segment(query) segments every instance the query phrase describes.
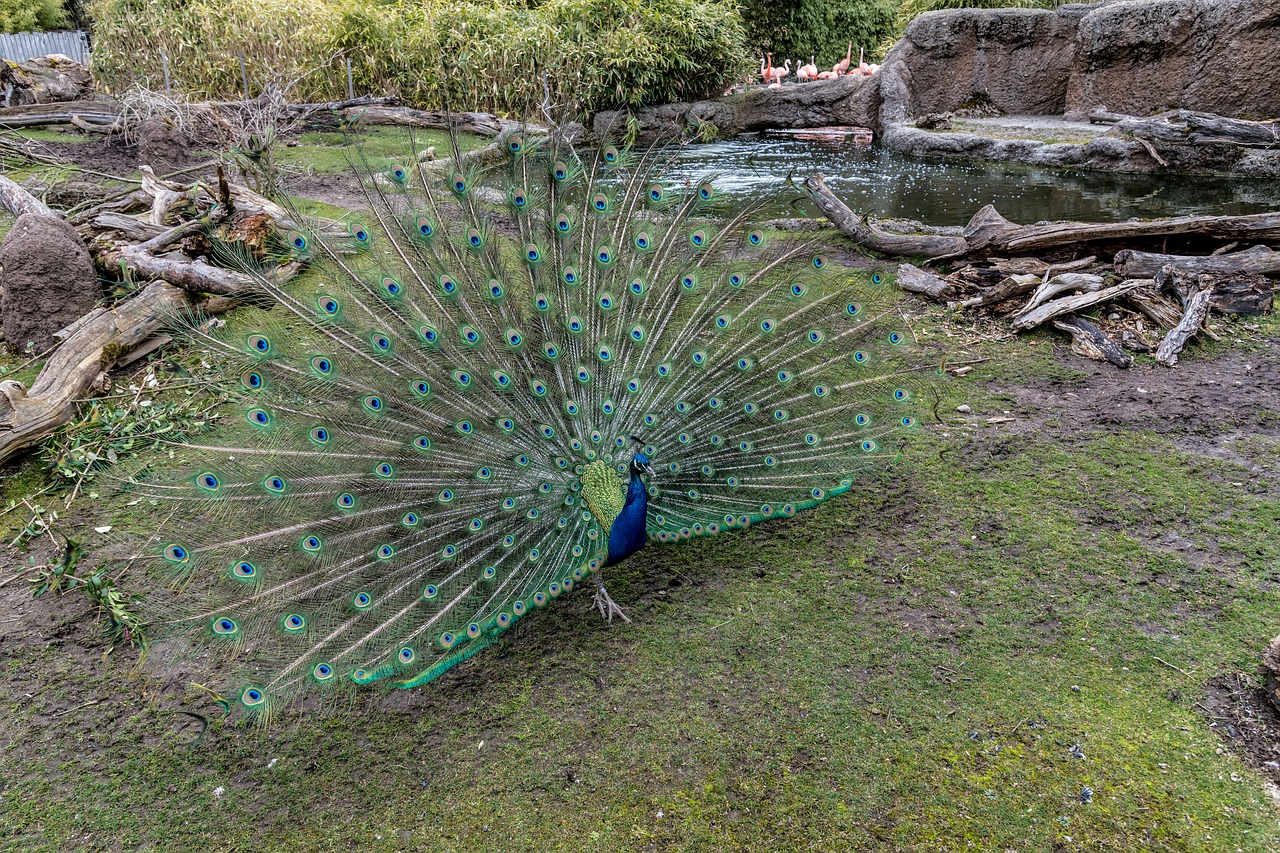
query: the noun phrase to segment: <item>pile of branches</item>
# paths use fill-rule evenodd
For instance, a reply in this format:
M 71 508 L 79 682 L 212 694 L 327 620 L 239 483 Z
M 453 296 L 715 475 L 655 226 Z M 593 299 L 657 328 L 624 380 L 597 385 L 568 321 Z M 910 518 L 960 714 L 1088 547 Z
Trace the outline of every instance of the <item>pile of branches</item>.
M 899 284 L 907 290 L 962 309 L 986 311 L 1007 323 L 1012 332 L 1021 332 L 1049 323 L 1070 335 L 1074 352 L 1124 368 L 1133 365 L 1133 352 L 1152 354 L 1157 362 L 1172 367 L 1189 340 L 1196 334 L 1217 337 L 1206 323 L 1210 310 L 1225 314 L 1260 314 L 1272 310 L 1274 283 L 1271 276 L 1280 275 L 1280 254 L 1265 243 L 1280 245 L 1280 212 L 1228 217 L 1204 216 L 1101 224 L 1066 222 L 1023 226 L 1008 221 L 991 206 L 983 207 L 959 233 L 896 233 L 852 212 L 827 187 L 819 174 L 805 180 L 804 188 L 837 228 L 868 249 L 891 256 L 924 256 L 923 267 L 956 268 L 950 273 L 935 274 L 910 263 L 900 265 Z M 1124 247 L 1173 237 L 1216 246 L 1208 255 L 1181 255 L 1150 252 Z M 1084 316 L 1085 311 L 1104 311 L 1104 322 Z M 1048 261 L 1028 252 L 1053 257 Z M 1247 241 L 1255 245 L 1238 250 Z

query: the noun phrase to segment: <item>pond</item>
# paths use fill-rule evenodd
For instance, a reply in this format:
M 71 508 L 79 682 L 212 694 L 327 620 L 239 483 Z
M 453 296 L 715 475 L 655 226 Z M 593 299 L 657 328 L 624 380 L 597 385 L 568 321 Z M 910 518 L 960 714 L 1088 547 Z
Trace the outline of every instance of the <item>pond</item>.
M 1241 178 L 1073 171 L 1006 163 L 926 159 L 897 154 L 882 147 L 846 145 L 791 139 L 765 139 L 758 141 L 729 141 L 676 148 L 675 174 L 693 180 L 715 171 L 717 189 L 731 201 L 742 201 L 756 193 L 777 191 L 791 171 L 797 183 L 812 172 L 821 172 L 832 190 L 857 212 L 868 212 L 878 217 L 915 219 L 933 225 L 961 225 L 988 202 L 1008 219 L 1023 224 L 1046 220 L 1105 222 L 1196 214 L 1235 215 L 1264 212 L 1280 207 L 1280 182 Z M 764 211 L 770 217 L 820 215 L 808 200 L 795 200 L 799 193 L 784 193 Z

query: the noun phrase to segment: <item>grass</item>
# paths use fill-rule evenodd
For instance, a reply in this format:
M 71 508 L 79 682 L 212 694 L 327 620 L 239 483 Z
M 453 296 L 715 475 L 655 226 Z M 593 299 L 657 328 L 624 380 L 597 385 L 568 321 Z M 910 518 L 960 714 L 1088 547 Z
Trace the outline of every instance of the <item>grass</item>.
M 1230 485 L 1244 476 L 1236 464 L 1187 456 L 1162 436 L 1134 431 L 1061 438 L 1049 430 L 1008 443 L 995 425 L 964 426 L 954 419 L 916 441 L 893 473 L 793 520 L 642 553 L 610 580 L 614 598 L 629 605 L 636 624 L 605 628 L 573 598 L 522 625 L 509 642 L 427 688 L 334 713 L 290 717 L 268 736 L 215 722 L 205 747 L 187 752 L 194 731 L 157 701 L 157 684 L 133 674 L 127 654 L 68 660 L 58 648 L 26 647 L 10 658 L 6 691 L 5 844 L 16 849 L 155 845 L 163 849 L 270 847 L 396 849 L 876 848 L 978 849 L 1262 849 L 1280 843 L 1275 810 L 1257 776 L 1226 751 L 1191 706 L 1209 674 L 1254 669 L 1258 651 L 1274 631 L 1280 516 L 1273 499 Z M 1050 359 L 1047 338 L 1015 342 L 988 374 L 994 382 Z M 963 400 L 982 413 L 1007 405 L 980 380 L 948 384 L 943 412 Z M 1223 554 L 1221 566 L 1197 565 L 1155 543 L 1170 528 Z M 1277 451 L 1277 440 L 1258 437 L 1241 450 L 1266 461 Z M 94 698 L 102 703 L 55 719 L 50 714 Z
M 515 627 L 501 644 L 418 691 L 360 695 L 348 708 L 287 715 L 267 734 L 217 721 L 214 704 L 193 691 L 177 706 L 154 669 L 139 673 L 131 650 L 108 652 L 92 627 L 94 612 L 79 595 L 26 600 L 26 593 L 0 586 L 0 601 L 30 634 L 6 644 L 0 722 L 0 847 L 7 849 L 518 849 L 602 851 L 638 849 L 1155 850 L 1280 850 L 1280 820 L 1262 778 L 1227 750 L 1194 707 L 1212 675 L 1256 671 L 1259 652 L 1276 630 L 1280 528 L 1275 459 L 1280 440 L 1259 431 L 1231 442 L 1240 463 L 1195 455 L 1169 435 L 1127 428 L 1073 429 L 1051 418 L 1024 431 L 985 421 L 1009 409 L 1028 419 L 1015 390 L 1028 382 L 1085 393 L 1089 376 L 1042 331 L 1002 344 L 978 342 L 958 357 L 991 359 L 942 388 L 941 422 L 922 432 L 893 470 L 797 518 L 672 546 L 653 546 L 610 572 L 610 591 L 635 624 L 604 626 L 579 592 Z M 147 511 L 84 497 L 66 523 L 93 543 L 93 526 L 142 527 Z M 47 474 L 31 461 L 5 470 L 0 502 L 43 488 Z M 210 715 L 210 731 L 193 751 L 198 726 L 175 707 Z M 1280 322 L 1267 317 L 1244 346 L 1280 336 Z M 936 311 L 914 330 L 934 339 L 949 329 Z M 1226 342 L 1186 353 L 1191 360 L 1225 355 Z M 21 519 L 0 516 L 5 542 Z M 1163 543 L 1170 532 L 1192 544 L 1180 550 Z M 329 168 L 303 150 L 298 161 Z

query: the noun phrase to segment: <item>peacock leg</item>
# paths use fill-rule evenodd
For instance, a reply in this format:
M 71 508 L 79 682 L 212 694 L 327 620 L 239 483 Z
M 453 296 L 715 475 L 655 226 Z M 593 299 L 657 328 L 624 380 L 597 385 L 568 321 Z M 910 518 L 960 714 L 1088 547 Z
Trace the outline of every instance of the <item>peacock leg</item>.
M 615 614 L 628 624 L 632 621 L 625 613 L 611 598 L 608 594 L 601 576 L 601 572 L 597 571 L 595 575 L 597 590 L 592 599 L 590 609 L 597 609 L 610 625 Z

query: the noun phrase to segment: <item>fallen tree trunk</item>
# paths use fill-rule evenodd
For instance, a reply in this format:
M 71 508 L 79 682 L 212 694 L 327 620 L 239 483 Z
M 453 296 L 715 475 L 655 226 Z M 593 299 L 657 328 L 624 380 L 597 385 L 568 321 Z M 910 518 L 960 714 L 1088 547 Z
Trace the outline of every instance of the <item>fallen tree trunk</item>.
M 128 301 L 112 309 L 96 309 L 69 328 L 71 332 L 62 345 L 49 359 L 29 389 L 14 380 L 0 381 L 0 463 L 35 443 L 72 418 L 79 398 L 117 359 L 148 338 L 165 322 L 193 303 L 185 291 L 164 282 L 153 282 Z M 194 302 L 208 314 L 226 308 L 226 300 Z
M 1113 223 L 1064 222 L 1032 225 L 1021 225 L 1008 221 L 990 204 L 981 209 L 964 229 L 963 236 L 905 235 L 887 231 L 853 212 L 827 187 L 821 174 L 814 174 L 803 181 L 804 191 L 840 231 L 868 249 L 893 256 L 925 255 L 933 262 L 963 258 L 981 252 L 988 254 L 1031 254 L 1079 244 L 1194 235 L 1227 241 L 1280 241 L 1280 211 L 1240 216 L 1194 216 Z
M 965 238 L 936 235 L 902 235 L 882 230 L 870 222 L 868 218 L 858 216 L 849 208 L 827 187 L 821 174 L 814 174 L 805 179 L 803 186 L 809 196 L 838 229 L 868 249 L 890 255 L 901 256 L 923 255 L 928 256 L 957 254 L 966 252 L 968 244 Z
M 375 105 L 350 107 L 342 111 L 349 121 L 358 121 L 364 124 L 380 124 L 406 126 L 433 129 L 455 129 L 483 136 L 496 136 L 513 123 L 488 113 L 463 112 L 455 113 L 439 110 L 420 110 L 408 107 Z
M 1152 253 L 1126 249 L 1116 253 L 1114 261 L 1118 272 L 1127 277 L 1153 277 L 1165 266 L 1173 266 L 1186 272 L 1227 274 L 1241 272 L 1264 273 L 1280 273 L 1280 253 L 1260 244 L 1241 251 L 1208 256 L 1192 256 Z
M 0 62 L 0 91 L 4 92 L 2 106 L 8 107 L 55 102 L 75 101 L 90 94 L 93 89 L 93 80 L 87 69 L 72 59 L 55 54 L 28 59 L 22 62 Z
M 1248 147 L 1269 148 L 1280 148 L 1280 120 L 1252 121 L 1231 118 L 1210 113 L 1181 109 L 1164 112 L 1152 117 L 1140 117 L 1097 110 L 1090 113 L 1090 121 L 1112 124 L 1114 130 L 1142 139 L 1150 139 L 1174 144 L 1191 145 L 1219 144 L 1224 143 Z

